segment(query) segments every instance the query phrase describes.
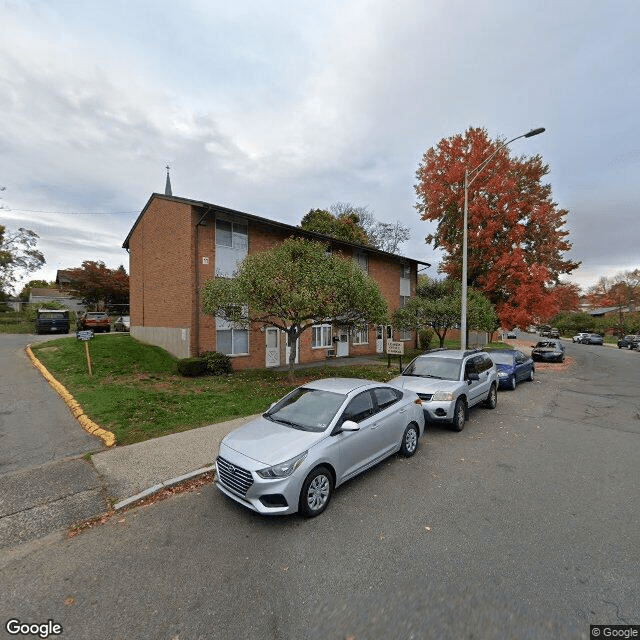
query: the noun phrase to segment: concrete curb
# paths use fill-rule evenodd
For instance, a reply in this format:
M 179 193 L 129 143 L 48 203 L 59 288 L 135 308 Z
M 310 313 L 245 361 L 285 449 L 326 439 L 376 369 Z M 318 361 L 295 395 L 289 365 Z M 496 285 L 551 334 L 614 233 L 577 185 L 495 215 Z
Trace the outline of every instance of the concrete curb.
M 204 467 L 153 486 L 133 496 L 120 501 L 113 505 L 113 509 L 117 511 L 123 508 L 135 503 L 160 491 L 165 488 L 170 487 L 203 474 L 215 471 L 215 465 Z
M 35 356 L 32 351 L 30 345 L 27 345 L 26 352 L 33 365 L 38 369 L 47 381 L 62 398 L 69 408 L 71 412 L 78 421 L 84 430 L 90 434 L 100 438 L 107 447 L 112 447 L 115 443 L 115 436 L 113 433 L 103 429 L 98 425 L 89 419 L 84 413 L 82 408 L 79 404 L 60 382 L 58 382 Z

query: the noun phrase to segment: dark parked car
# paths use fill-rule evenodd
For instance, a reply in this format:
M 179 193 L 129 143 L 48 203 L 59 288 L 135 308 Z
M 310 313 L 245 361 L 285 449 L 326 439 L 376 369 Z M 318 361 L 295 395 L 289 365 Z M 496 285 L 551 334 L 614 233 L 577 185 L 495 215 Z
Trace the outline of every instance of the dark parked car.
M 517 339 L 517 334 L 515 330 L 512 330 L 506 333 L 508 334 L 506 335 L 507 339 Z
M 631 334 L 625 336 L 619 340 L 618 339 L 617 345 L 619 349 L 626 348 L 630 350 L 637 349 L 640 341 L 640 335 L 635 335 Z
M 591 333 L 586 335 L 581 338 L 580 343 L 585 344 L 599 345 L 603 345 L 603 338 L 600 334 Z
M 119 316 L 114 323 L 114 329 L 117 333 L 121 331 L 126 332 L 130 331 L 130 316 Z
M 79 328 L 83 330 L 92 329 L 94 333 L 101 332 L 110 332 L 111 328 L 111 325 L 109 317 L 106 312 L 85 312 L 80 317 L 78 323 Z
M 51 310 L 53 309 L 38 309 L 35 321 L 35 331 L 37 334 L 48 333 L 63 333 L 68 334 L 70 329 L 69 318 L 69 312 L 65 309 Z
M 531 381 L 534 379 L 535 366 L 532 358 L 527 356 L 519 350 L 504 349 L 495 349 L 487 348 L 486 350 L 497 367 L 499 387 L 515 390 L 517 383 L 524 380 Z
M 531 356 L 534 361 L 549 362 L 564 362 L 565 352 L 564 347 L 559 340 L 546 340 L 544 341 L 540 341 L 533 346 Z

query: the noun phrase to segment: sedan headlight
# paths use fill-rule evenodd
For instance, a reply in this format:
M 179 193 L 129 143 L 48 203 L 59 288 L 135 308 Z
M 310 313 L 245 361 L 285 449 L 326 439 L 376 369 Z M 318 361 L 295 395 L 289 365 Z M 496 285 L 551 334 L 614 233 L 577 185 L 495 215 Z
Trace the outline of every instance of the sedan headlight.
M 303 453 L 293 458 L 279 464 L 257 471 L 257 474 L 264 479 L 271 479 L 284 478 L 292 475 L 297 468 L 299 468 L 302 463 L 305 459 L 309 451 L 304 451 Z
M 505 378 L 509 376 L 509 374 L 505 372 L 501 371 L 499 372 L 498 373 L 498 377 L 501 378 Z
M 438 391 L 432 395 L 432 401 L 454 401 L 454 395 L 452 392 Z

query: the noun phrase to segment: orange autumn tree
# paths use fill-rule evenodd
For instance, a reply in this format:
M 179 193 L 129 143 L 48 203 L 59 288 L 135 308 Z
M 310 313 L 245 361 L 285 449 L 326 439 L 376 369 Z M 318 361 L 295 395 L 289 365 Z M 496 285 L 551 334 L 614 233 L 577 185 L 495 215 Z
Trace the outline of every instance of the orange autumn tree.
M 437 221 L 437 230 L 425 240 L 446 253 L 439 270 L 453 278 L 461 279 L 465 169 L 473 170 L 497 150 L 495 156 L 474 181 L 468 195 L 468 286 L 481 290 L 495 306 L 501 325 L 505 327 L 524 326 L 541 318 L 549 318 L 557 312 L 559 304 L 553 291 L 560 274 L 569 273 L 581 264 L 565 260 L 562 255 L 571 248 L 564 225 L 568 211 L 560 208 L 551 198 L 551 187 L 541 181 L 550 171 L 539 156 L 512 158 L 501 140 L 491 141 L 483 128 L 470 128 L 463 134 L 444 139 L 425 153 L 416 173 L 417 208 L 423 220 Z

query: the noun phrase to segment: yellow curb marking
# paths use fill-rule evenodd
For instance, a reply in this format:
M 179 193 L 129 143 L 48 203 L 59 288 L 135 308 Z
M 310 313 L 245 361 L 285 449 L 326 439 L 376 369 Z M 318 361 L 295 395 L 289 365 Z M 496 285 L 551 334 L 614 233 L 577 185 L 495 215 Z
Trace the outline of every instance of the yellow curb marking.
M 104 442 L 105 446 L 110 447 L 115 444 L 115 434 L 104 429 L 89 419 L 84 413 L 80 405 L 60 382 L 59 383 L 35 356 L 28 345 L 26 351 L 28 356 L 34 365 L 48 382 L 64 400 L 71 412 L 78 421 L 84 430 L 90 434 L 100 438 Z

